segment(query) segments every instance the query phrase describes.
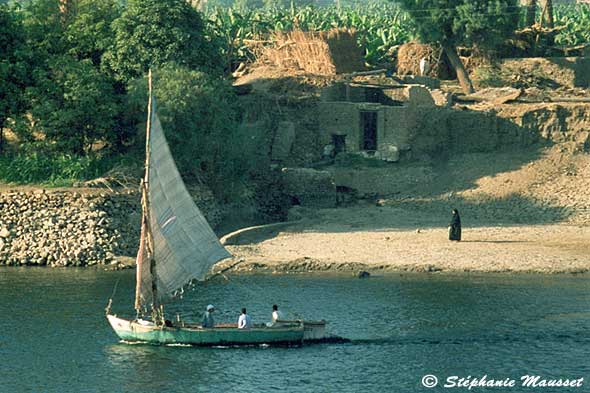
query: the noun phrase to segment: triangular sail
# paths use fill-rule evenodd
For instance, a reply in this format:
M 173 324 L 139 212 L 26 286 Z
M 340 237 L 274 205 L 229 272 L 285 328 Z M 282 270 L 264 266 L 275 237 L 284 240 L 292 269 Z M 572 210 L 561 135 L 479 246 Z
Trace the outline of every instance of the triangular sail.
M 163 130 L 155 109 L 155 101 L 152 97 L 151 123 L 149 145 L 149 178 L 147 190 L 149 216 L 149 231 L 151 235 L 153 258 L 156 264 L 150 268 L 150 261 L 144 259 L 139 267 L 136 308 L 151 305 L 153 300 L 160 304 L 174 296 L 175 292 L 193 279 L 202 280 L 215 263 L 232 255 L 224 248 L 189 194 L 179 173 L 169 149 Z M 155 282 L 156 296 L 154 300 L 152 282 Z M 140 249 L 141 257 L 146 254 Z

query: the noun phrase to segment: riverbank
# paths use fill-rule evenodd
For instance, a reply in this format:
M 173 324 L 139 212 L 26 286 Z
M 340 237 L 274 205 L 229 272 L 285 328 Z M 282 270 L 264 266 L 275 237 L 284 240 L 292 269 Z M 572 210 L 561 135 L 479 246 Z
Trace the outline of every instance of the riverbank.
M 233 272 L 299 272 L 316 271 L 351 272 L 366 271 L 583 273 L 590 270 L 590 201 L 586 191 L 590 186 L 590 155 L 563 151 L 561 144 L 528 152 L 477 153 L 456 155 L 443 162 L 396 164 L 386 169 L 391 176 L 383 176 L 384 168 L 365 168 L 362 173 L 364 185 L 384 189 L 380 194 L 340 200 L 339 207 L 324 209 L 302 205 L 290 207 L 287 224 L 261 228 L 230 237 L 228 247 L 236 258 L 221 265 L 226 266 L 241 260 Z M 132 267 L 138 244 L 140 214 L 137 191 L 116 193 L 93 189 L 58 189 L 48 190 L 22 187 L 17 189 L 0 189 L 0 264 L 24 265 Z M 211 193 L 202 191 L 192 195 L 211 224 L 219 223 L 221 214 Z M 460 210 L 463 224 L 463 242 L 453 244 L 447 240 L 447 225 L 452 207 Z M 237 222 L 223 222 L 226 227 L 235 229 Z
M 463 216 L 463 240 L 459 242 L 449 242 L 444 214 L 438 216 L 431 213 L 390 207 L 374 207 L 366 206 L 346 210 L 345 214 L 333 208 L 315 212 L 314 216 L 281 228 L 261 229 L 240 234 L 228 248 L 242 262 L 234 269 L 239 272 L 273 272 L 280 273 L 313 271 L 384 272 L 408 271 L 417 272 L 489 272 L 541 273 L 553 274 L 562 273 L 590 273 L 590 226 L 565 224 L 491 224 L 481 219 L 475 220 L 467 214 Z

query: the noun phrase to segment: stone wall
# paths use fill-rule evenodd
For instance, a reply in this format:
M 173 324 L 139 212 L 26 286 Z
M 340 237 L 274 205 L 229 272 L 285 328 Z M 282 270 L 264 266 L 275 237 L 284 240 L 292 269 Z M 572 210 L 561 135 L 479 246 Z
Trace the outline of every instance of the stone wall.
M 79 266 L 116 263 L 120 257 L 134 257 L 138 247 L 141 215 L 140 206 L 140 197 L 139 192 L 115 193 L 84 189 L 80 190 L 72 189 L 61 191 L 39 189 L 23 191 L 8 191 L 0 193 L 0 264 L 15 265 Z M 219 224 L 221 215 L 209 191 L 199 191 L 196 201 L 212 224 Z

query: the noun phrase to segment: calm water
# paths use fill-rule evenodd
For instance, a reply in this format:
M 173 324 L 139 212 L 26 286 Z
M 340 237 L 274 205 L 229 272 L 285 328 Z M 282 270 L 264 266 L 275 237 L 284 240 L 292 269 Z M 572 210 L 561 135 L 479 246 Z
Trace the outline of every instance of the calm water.
M 590 391 L 590 277 L 399 275 L 362 280 L 339 276 L 260 276 L 234 277 L 228 282 L 216 281 L 185 295 L 185 308 L 199 314 L 206 304 L 213 303 L 218 308 L 217 321 L 237 319 L 239 307 L 247 306 L 256 323 L 269 320 L 271 304 L 277 303 L 294 316 L 329 320 L 331 332 L 354 340 L 351 344 L 319 345 L 297 348 L 195 348 L 120 344 L 104 318 L 103 309 L 115 283 L 119 280 L 114 310 L 123 313 L 130 311 L 133 298 L 134 271 L 104 272 L 76 270 L 1 268 L 0 276 L 0 392 L 274 392 L 397 392 L 468 391 L 464 388 L 444 389 L 426 389 L 420 384 L 424 374 L 433 374 L 443 380 L 452 375 L 519 379 L 521 375 L 532 374 L 550 378 L 585 378 L 585 385 L 579 389 L 477 388 L 471 391 L 519 392 Z

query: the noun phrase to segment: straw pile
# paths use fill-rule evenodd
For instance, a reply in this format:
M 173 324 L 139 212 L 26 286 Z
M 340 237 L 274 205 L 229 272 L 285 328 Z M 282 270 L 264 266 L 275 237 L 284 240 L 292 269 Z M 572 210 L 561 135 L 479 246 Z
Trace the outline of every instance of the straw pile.
M 262 57 L 263 61 L 283 68 L 301 70 L 314 74 L 329 75 L 359 71 L 364 69 L 364 61 L 362 48 L 358 44 L 358 38 L 356 30 L 342 29 L 335 29 L 325 32 L 304 32 L 299 30 L 286 33 L 278 32 L 274 38 L 274 45 L 266 48 Z
M 439 66 L 441 55 L 441 50 L 426 44 L 422 44 L 414 42 L 410 42 L 400 46 L 398 51 L 397 66 L 397 71 L 398 75 L 420 75 L 420 63 L 421 59 L 425 58 L 429 65 L 429 70 L 425 76 L 439 77 Z

